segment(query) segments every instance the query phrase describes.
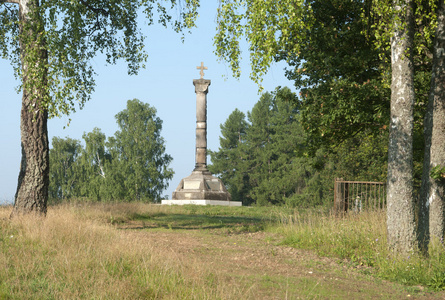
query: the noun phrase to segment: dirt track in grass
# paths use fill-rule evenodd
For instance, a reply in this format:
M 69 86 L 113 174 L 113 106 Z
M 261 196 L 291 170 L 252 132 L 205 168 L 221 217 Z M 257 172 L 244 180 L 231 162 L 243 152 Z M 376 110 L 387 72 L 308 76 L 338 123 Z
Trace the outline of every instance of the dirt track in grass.
M 190 276 L 199 276 L 204 273 L 214 285 L 213 274 L 217 280 L 217 284 L 231 285 L 235 289 L 242 290 L 247 299 L 431 299 L 445 299 L 445 292 L 435 293 L 424 291 L 421 287 L 411 288 L 377 279 L 370 276 L 364 275 L 362 271 L 332 259 L 319 257 L 311 252 L 278 245 L 279 237 L 273 233 L 261 232 L 232 234 L 218 230 L 189 229 L 181 230 L 152 228 L 137 221 L 131 221 L 117 226 L 127 238 L 147 245 L 165 259 L 165 264 L 179 264 L 185 271 L 190 270 Z

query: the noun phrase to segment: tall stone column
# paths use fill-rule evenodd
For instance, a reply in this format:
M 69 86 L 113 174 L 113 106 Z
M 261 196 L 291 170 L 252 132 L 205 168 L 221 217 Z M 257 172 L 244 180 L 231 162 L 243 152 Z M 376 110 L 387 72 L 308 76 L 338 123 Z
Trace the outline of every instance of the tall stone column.
M 195 167 L 194 171 L 200 171 L 207 172 L 207 132 L 206 128 L 207 118 L 207 98 L 208 88 L 211 82 L 212 81 L 201 78 L 201 79 L 192 80 L 195 87 L 196 99 L 196 146 Z
M 191 175 L 182 179 L 173 194 L 171 200 L 162 200 L 162 204 L 171 205 L 173 204 L 178 205 L 190 204 L 199 205 L 212 205 L 239 206 L 243 204 L 239 201 L 231 201 L 231 196 L 221 180 L 211 174 L 207 167 L 207 95 L 209 86 L 211 81 L 203 78 L 204 74 L 203 70 L 207 69 L 201 61 L 201 66 L 196 68 L 200 70 L 201 78 L 193 80 L 196 96 L 196 144 L 195 167 Z

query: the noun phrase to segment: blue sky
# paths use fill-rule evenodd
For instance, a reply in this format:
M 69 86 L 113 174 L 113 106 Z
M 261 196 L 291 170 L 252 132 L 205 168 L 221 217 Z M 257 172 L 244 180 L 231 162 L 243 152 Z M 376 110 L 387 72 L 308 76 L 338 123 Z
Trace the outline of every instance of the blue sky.
M 208 67 L 203 78 L 211 80 L 207 101 L 207 137 L 209 149 L 217 150 L 219 146 L 220 126 L 235 108 L 247 113 L 259 99 L 258 86 L 249 79 L 250 70 L 248 50 L 245 44 L 243 48 L 242 75 L 239 80 L 233 78 L 228 64 L 219 61 L 214 53 L 213 39 L 216 29 L 216 16 L 218 1 L 213 1 L 202 1 L 197 27 L 185 36 L 185 43 L 181 42 L 180 35 L 157 24 L 146 28 L 146 50 L 149 56 L 146 66 L 137 76 L 128 76 L 125 64 L 107 65 L 102 57 L 97 57 L 90 62 L 98 74 L 96 81 L 97 85 L 91 101 L 85 104 L 84 108 L 71 115 L 49 120 L 48 126 L 50 141 L 53 136 L 66 137 L 82 140 L 82 133 L 92 131 L 94 127 L 100 128 L 108 137 L 114 135 L 117 128 L 114 116 L 126 107 L 127 100 L 136 98 L 157 108 L 157 116 L 163 120 L 162 135 L 166 142 L 166 152 L 174 157 L 171 166 L 176 174 L 164 194 L 170 197 L 182 178 L 190 175 L 195 163 L 196 96 L 194 92 L 193 79 L 201 78 L 196 68 L 202 62 Z M 21 95 L 16 93 L 15 89 L 18 84 L 14 77 L 9 61 L 0 59 L 0 148 L 0 202 L 12 202 L 15 193 L 20 163 L 20 119 Z M 266 91 L 272 91 L 278 86 L 288 86 L 294 91 L 293 84 L 284 77 L 285 64 L 281 63 L 273 66 L 264 78 L 263 85 Z M 70 117 L 71 124 L 64 129 Z

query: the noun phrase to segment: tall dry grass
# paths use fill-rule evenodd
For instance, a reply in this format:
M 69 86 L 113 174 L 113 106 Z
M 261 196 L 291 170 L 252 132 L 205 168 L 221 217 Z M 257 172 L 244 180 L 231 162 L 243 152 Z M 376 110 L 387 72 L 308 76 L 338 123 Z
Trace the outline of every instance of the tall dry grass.
M 305 211 L 304 213 L 296 212 L 292 215 L 280 218 L 282 224 L 278 229 L 286 237 L 283 243 L 293 245 L 302 248 L 314 250 L 321 256 L 333 256 L 343 259 L 347 259 L 359 264 L 364 264 L 369 266 L 373 266 L 377 257 L 386 257 L 388 254 L 386 244 L 386 217 L 384 211 L 364 212 L 357 214 L 348 214 L 339 216 L 324 212 L 314 211 Z
M 326 213 L 313 211 L 297 212 L 292 215 L 281 216 L 281 224 L 274 229 L 284 235 L 283 243 L 299 248 L 315 250 L 319 255 L 341 258 L 345 263 L 355 266 L 364 266 L 373 268 L 365 268 L 363 271 L 385 279 L 409 285 L 421 285 L 437 290 L 445 290 L 445 246 L 443 242 L 431 245 L 427 256 L 414 252 L 406 256 L 390 253 L 387 242 L 386 210 L 363 212 L 358 214 L 352 213 L 339 216 Z
M 110 217 L 125 217 L 132 212 L 148 209 L 146 205 L 134 204 L 108 206 L 108 210 L 98 205 L 85 210 L 77 205 L 68 205 L 50 208 L 46 218 L 41 218 L 28 216 L 9 220 L 10 207 L 0 207 L 0 275 L 0 299 L 164 299 L 238 299 L 248 297 L 244 290 L 228 285 L 225 279 L 220 277 L 205 266 L 201 266 L 189 260 L 181 260 L 173 253 L 161 253 L 148 240 L 140 239 L 125 232 L 116 230 L 113 226 L 103 221 Z

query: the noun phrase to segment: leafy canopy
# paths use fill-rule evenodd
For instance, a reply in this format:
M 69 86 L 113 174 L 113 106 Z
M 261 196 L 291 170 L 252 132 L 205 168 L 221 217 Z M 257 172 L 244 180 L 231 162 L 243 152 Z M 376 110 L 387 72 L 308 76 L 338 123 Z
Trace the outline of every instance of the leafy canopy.
M 390 37 L 393 31 L 393 19 L 397 17 L 398 1 L 386 0 L 371 1 L 367 0 L 354 0 L 350 1 L 336 0 L 325 1 L 281 0 L 221 0 L 217 20 L 218 26 L 214 41 L 216 48 L 215 52 L 220 59 L 229 63 L 235 78 L 240 76 L 240 63 L 241 55 L 240 42 L 244 37 L 249 46 L 251 69 L 251 77 L 256 83 L 261 83 L 262 78 L 274 60 L 286 60 L 292 55 L 299 55 L 303 53 L 303 49 L 311 40 L 311 32 L 316 24 L 317 13 L 322 13 L 327 21 L 331 18 L 334 24 L 336 20 L 329 11 L 315 11 L 315 5 L 323 6 L 329 10 L 329 6 L 343 8 L 347 14 L 346 6 L 352 6 L 355 13 L 358 6 L 363 34 L 367 36 L 381 54 L 381 59 L 387 62 L 389 58 L 388 54 Z M 414 0 L 416 25 L 418 29 L 416 33 L 416 39 L 421 42 L 416 43 L 416 53 L 426 53 L 431 44 L 437 22 L 437 1 L 431 0 Z
M 23 81 L 19 89 L 29 89 L 38 85 L 45 89 L 48 96 L 39 99 L 40 107 L 48 110 L 50 118 L 75 111 L 75 102 L 81 108 L 90 98 L 95 86 L 93 66 L 89 62 L 96 54 L 104 54 L 107 64 L 115 64 L 119 59 L 127 62 L 129 74 L 136 74 L 148 58 L 144 50 L 145 38 L 139 23 L 142 19 L 140 15 L 144 15 L 147 25 L 152 25 L 156 20 L 166 28 L 170 23 L 175 31 L 182 32 L 186 29 L 194 27 L 199 4 L 198 0 L 170 1 L 142 0 L 101 0 L 89 1 L 85 0 L 73 1 L 46 0 L 32 1 L 28 15 L 28 22 L 19 19 L 18 5 L 7 0 L 1 0 L 0 5 L 0 56 L 5 59 L 10 59 L 13 67 L 15 76 Z M 39 51 L 47 51 L 47 62 L 39 61 Z M 178 10 L 178 19 L 173 20 L 170 14 L 174 10 Z M 27 77 L 24 81 L 23 65 L 31 69 L 25 73 Z M 33 47 L 36 43 L 40 47 Z
M 250 57 L 252 70 L 251 79 L 260 84 L 262 77 L 267 71 L 277 54 L 284 50 L 298 53 L 301 45 L 300 41 L 305 42 L 307 31 L 312 27 L 312 9 L 310 5 L 305 5 L 306 1 L 300 0 L 221 0 L 217 20 L 218 25 L 214 43 L 216 47 L 215 53 L 223 60 L 227 61 L 230 65 L 234 76 L 239 78 L 241 53 L 240 46 L 240 40 L 244 35 L 249 45 Z
M 50 185 L 49 189 L 51 201 L 57 201 L 74 197 L 83 197 L 95 200 L 121 200 L 157 201 L 161 199 L 162 193 L 168 186 L 174 172 L 169 166 L 172 160 L 171 156 L 165 152 L 165 141 L 161 135 L 162 125 L 162 120 L 156 116 L 156 109 L 148 104 L 135 99 L 127 101 L 127 108 L 117 114 L 116 119 L 119 129 L 113 137 L 106 138 L 99 128 L 94 128 L 92 132 L 82 134 L 85 146 L 81 146 L 80 141 L 68 138 L 64 139 L 53 137 L 53 147 L 50 151 Z

